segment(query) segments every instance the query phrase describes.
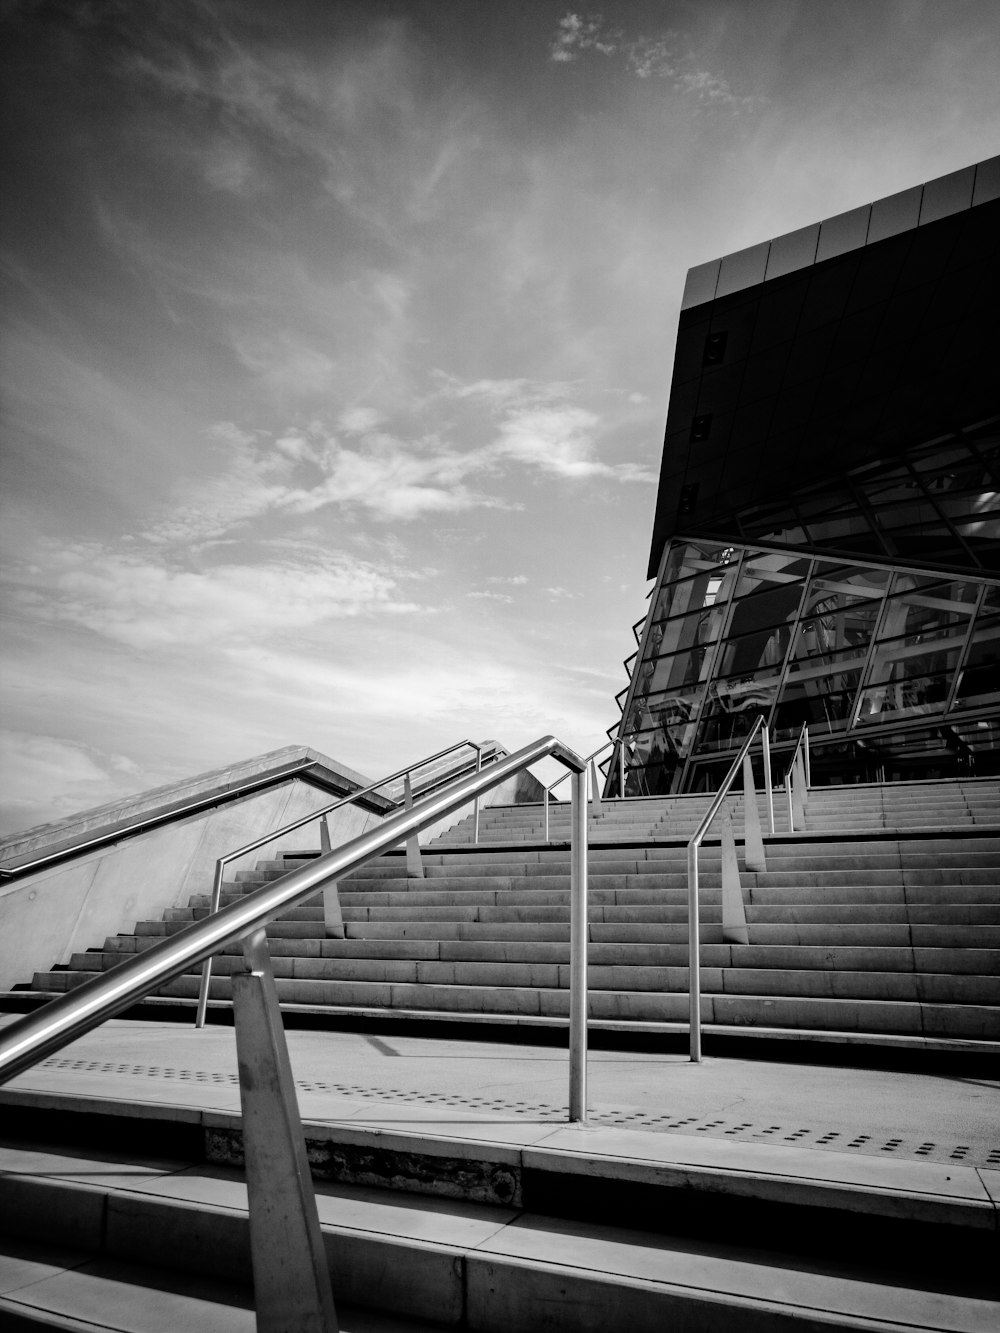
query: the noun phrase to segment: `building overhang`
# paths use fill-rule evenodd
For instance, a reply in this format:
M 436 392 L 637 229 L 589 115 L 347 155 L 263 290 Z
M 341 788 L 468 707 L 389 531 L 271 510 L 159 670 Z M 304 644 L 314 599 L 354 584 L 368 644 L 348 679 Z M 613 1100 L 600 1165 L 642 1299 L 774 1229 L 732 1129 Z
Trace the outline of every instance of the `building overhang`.
M 1000 306 L 1000 157 L 690 270 L 680 318 L 648 574 L 655 578 L 665 544 L 676 530 L 708 530 L 736 511 L 903 454 L 914 445 L 970 430 L 999 411 L 997 311 Z

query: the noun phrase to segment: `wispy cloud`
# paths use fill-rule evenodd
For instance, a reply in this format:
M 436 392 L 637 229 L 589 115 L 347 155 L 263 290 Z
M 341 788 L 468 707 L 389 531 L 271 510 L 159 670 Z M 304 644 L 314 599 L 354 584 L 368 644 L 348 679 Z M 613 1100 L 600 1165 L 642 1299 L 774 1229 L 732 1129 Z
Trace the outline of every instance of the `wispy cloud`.
M 498 602 L 512 604 L 515 599 L 508 594 L 493 591 L 481 590 L 475 590 L 466 593 L 465 596 L 470 599 L 490 600 Z
M 630 36 L 622 29 L 607 22 L 602 15 L 568 12 L 560 22 L 550 45 L 550 61 L 559 64 L 573 63 L 588 53 L 620 60 L 628 71 L 640 79 L 661 78 L 702 105 L 715 105 L 737 112 L 754 109 L 761 101 L 759 97 L 737 95 L 723 76 L 701 67 L 695 53 L 684 49 L 682 36 L 670 29 L 655 36 L 640 35 Z
M 206 643 L 245 643 L 317 626 L 330 620 L 375 613 L 404 613 L 419 610 L 418 605 L 399 597 L 394 579 L 370 564 L 341 553 L 306 552 L 248 564 L 230 562 L 199 568 L 184 564 L 180 554 L 153 549 L 114 549 L 95 543 L 45 544 L 36 548 L 31 566 L 12 567 L 8 573 L 9 603 L 14 612 L 36 623 L 79 627 L 135 649 L 144 650 Z
M 38 811 L 44 811 L 49 818 L 58 818 L 112 799 L 134 788 L 143 775 L 141 768 L 124 755 L 102 751 L 93 746 L 54 736 L 6 730 L 0 732 L 0 753 L 3 757 L 3 767 L 12 780 L 5 783 L 9 792 L 4 804 L 5 821 L 13 828 L 26 827 L 33 822 Z

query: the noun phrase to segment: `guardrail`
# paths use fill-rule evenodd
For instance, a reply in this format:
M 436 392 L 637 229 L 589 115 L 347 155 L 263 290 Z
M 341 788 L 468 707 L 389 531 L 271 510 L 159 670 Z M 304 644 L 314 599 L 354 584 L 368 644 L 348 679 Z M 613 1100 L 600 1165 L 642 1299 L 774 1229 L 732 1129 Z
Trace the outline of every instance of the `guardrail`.
M 746 854 L 748 867 L 753 857 L 763 869 L 763 849 L 750 760 L 750 750 L 757 735 L 761 733 L 764 767 L 764 784 L 768 796 L 770 832 L 774 833 L 773 812 L 770 806 L 771 790 L 769 735 L 762 714 L 756 720 L 687 848 L 689 960 L 689 1053 L 691 1062 L 701 1062 L 699 867 L 698 855 L 702 842 L 728 795 L 738 772 L 743 768 L 746 831 Z M 728 833 L 723 835 L 723 925 L 726 930 L 727 907 L 731 912 L 729 930 L 746 932 L 745 918 L 731 831 L 727 824 Z M 733 894 L 732 873 L 735 869 L 735 898 Z
M 0 1085 L 122 1011 L 230 943 L 243 943 L 245 970 L 231 976 L 238 1061 L 255 1304 L 258 1329 L 308 1328 L 336 1333 L 337 1323 L 329 1272 L 266 939 L 265 926 L 311 896 L 328 880 L 348 874 L 543 758 L 554 757 L 572 773 L 569 1067 L 569 1120 L 586 1120 L 587 988 L 587 843 L 586 762 L 552 736 L 545 736 L 486 769 L 457 780 L 367 832 L 180 931 L 0 1030 Z
M 322 850 L 331 850 L 327 816 L 334 811 L 355 802 L 394 781 L 404 780 L 408 802 L 410 774 L 463 748 L 473 748 L 476 752 L 476 772 L 481 772 L 483 745 L 466 739 L 412 764 L 362 789 L 352 792 L 327 806 L 310 813 L 219 858 L 216 863 L 211 896 L 210 915 L 216 914 L 220 909 L 221 897 L 225 868 L 234 861 L 315 821 L 322 820 L 320 837 Z M 195 1021 L 196 1027 L 201 1028 L 205 1023 L 212 971 L 212 959 L 210 955 L 203 964 Z M 475 822 L 474 841 L 478 842 L 479 796 L 474 799 L 474 816 Z M 385 798 L 398 808 L 402 803 L 393 798 Z

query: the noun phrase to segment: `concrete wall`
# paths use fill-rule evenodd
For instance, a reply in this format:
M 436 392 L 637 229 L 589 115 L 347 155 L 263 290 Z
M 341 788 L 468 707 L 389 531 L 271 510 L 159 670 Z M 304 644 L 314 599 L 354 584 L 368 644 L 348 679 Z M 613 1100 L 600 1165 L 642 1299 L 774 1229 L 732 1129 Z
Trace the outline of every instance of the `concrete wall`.
M 159 919 L 168 907 L 186 905 L 191 894 L 211 892 L 216 858 L 335 800 L 334 794 L 299 779 L 290 779 L 282 785 L 176 821 L 81 855 L 72 861 L 33 873 L 0 888 L 0 991 L 30 980 L 34 972 L 68 961 L 72 953 L 101 945 L 107 936 L 131 930 L 137 920 Z M 382 814 L 350 805 L 330 815 L 332 841 L 335 846 L 381 822 Z M 319 848 L 316 825 L 285 837 L 275 848 Z M 268 857 L 269 847 L 248 856 L 246 864 Z M 237 862 L 227 874 L 242 866 Z

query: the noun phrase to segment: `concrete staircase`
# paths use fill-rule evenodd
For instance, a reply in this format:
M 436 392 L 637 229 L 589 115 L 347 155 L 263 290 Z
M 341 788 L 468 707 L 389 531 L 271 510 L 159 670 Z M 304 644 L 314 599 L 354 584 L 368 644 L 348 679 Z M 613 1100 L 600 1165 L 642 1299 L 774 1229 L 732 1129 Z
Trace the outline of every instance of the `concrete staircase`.
M 828 1329 L 982 1332 L 996 1328 L 996 1204 L 970 1167 L 851 1159 L 841 1154 L 789 1150 L 731 1145 L 727 1167 L 703 1159 L 704 1143 L 644 1133 L 600 1135 L 575 1126 L 540 1132 L 529 1124 L 521 1144 L 496 1141 L 485 1122 L 480 1135 L 449 1136 L 447 1126 L 425 1130 L 307 1121 L 304 1126 L 342 1333 L 430 1333 L 447 1328 L 479 1333 L 660 1333 L 665 1327 L 717 1333 L 817 1333 Z M 132 1333 L 250 1333 L 254 1326 L 239 1114 L 11 1091 L 3 1094 L 4 1126 L 0 1139 L 0 1325 L 5 1329 L 120 1330 Z
M 777 835 L 767 843 L 767 871 L 742 873 L 750 944 L 722 942 L 719 844 L 702 850 L 702 1018 L 710 1033 L 841 1041 L 949 1046 L 1000 1041 L 1000 788 L 994 780 L 815 789 L 809 795 L 805 831 L 789 836 L 784 795 L 775 794 Z M 532 1026 L 564 1025 L 568 1014 L 569 856 L 564 841 L 569 809 L 555 804 L 550 810 L 550 844 L 543 843 L 541 806 L 494 808 L 481 816 L 480 846 L 472 848 L 470 819 L 424 850 L 425 879 L 407 879 L 401 852 L 386 856 L 339 884 L 346 938 L 326 939 L 321 903 L 296 909 L 268 930 L 280 998 L 288 1009 L 335 1016 L 359 1015 Z M 590 1010 L 594 1027 L 623 1031 L 682 1030 L 687 1014 L 686 842 L 707 807 L 708 796 L 608 802 L 590 820 Z M 208 911 L 208 897 L 195 895 L 189 905 L 72 958 L 68 968 L 35 975 L 34 994 L 66 990 Z M 224 903 L 281 875 L 312 853 L 290 853 L 238 874 L 225 888 Z M 216 961 L 211 1000 L 226 1003 L 235 948 Z M 193 1004 L 199 980 L 192 973 L 160 992 L 174 1003 Z M 742 796 L 729 802 L 737 838 L 742 834 Z

